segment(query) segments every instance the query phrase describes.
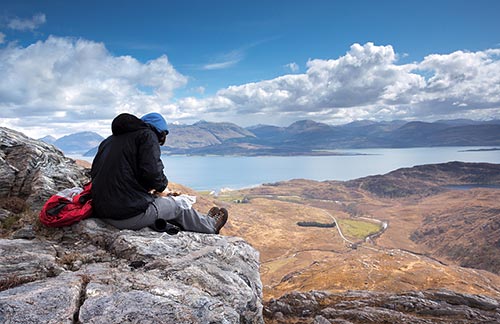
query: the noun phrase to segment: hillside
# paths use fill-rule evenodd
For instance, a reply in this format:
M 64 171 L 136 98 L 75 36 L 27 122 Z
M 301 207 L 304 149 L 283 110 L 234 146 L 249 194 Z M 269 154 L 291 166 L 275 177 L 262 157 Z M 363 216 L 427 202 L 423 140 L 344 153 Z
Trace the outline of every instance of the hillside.
M 417 166 L 410 168 L 403 168 L 396 170 L 384 175 L 377 175 L 357 179 L 346 182 L 345 185 L 352 188 L 357 188 L 365 190 L 377 196 L 390 198 L 401 197 L 412 195 L 418 195 L 423 196 L 435 194 L 446 190 L 445 186 L 475 184 L 482 184 L 484 185 L 500 183 L 500 164 L 476 163 L 448 162 L 450 163 Z
M 500 275 L 500 205 L 497 200 L 499 189 L 493 190 L 476 190 L 455 191 L 427 199 L 421 205 L 423 217 L 422 224 L 410 237 L 416 243 L 424 246 L 433 255 L 440 258 L 452 260 L 464 267 L 488 270 L 493 273 Z M 440 203 L 446 198 L 446 204 Z
M 449 184 L 500 184 L 499 165 L 456 162 L 397 170 L 386 175 L 369 177 L 348 182 L 295 180 L 266 185 L 250 189 L 231 192 L 219 198 L 247 202 L 229 205 L 232 219 L 225 232 L 244 237 L 261 252 L 261 271 L 265 298 L 276 297 L 295 291 L 324 290 L 339 292 L 350 290 L 363 290 L 393 292 L 397 293 L 411 290 L 446 289 L 464 293 L 477 293 L 500 297 L 500 278 L 498 274 L 500 255 L 498 220 L 499 214 L 500 189 L 488 189 L 480 188 L 463 191 L 451 190 L 444 187 Z M 338 228 L 306 227 L 297 226 L 299 222 L 331 223 L 333 218 L 339 224 Z M 393 194 L 387 194 L 386 186 Z

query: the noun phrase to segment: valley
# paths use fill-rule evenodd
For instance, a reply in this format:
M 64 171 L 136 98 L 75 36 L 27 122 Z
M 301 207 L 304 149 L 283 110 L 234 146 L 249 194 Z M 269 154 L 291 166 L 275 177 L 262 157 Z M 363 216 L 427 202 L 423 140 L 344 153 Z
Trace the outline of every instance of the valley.
M 243 237 L 260 251 L 262 281 L 264 286 L 264 299 L 276 298 L 293 291 L 325 290 L 332 292 L 343 292 L 349 290 L 365 290 L 391 292 L 403 292 L 413 290 L 446 289 L 458 292 L 500 297 L 500 216 L 499 209 L 500 189 L 478 188 L 458 191 L 442 188 L 447 184 L 478 183 L 482 182 L 499 183 L 498 165 L 455 162 L 404 169 L 381 176 L 375 176 L 346 182 L 298 180 L 269 184 L 250 189 L 226 192 L 218 197 L 200 196 L 198 206 L 223 205 L 230 211 L 230 221 L 223 230 L 223 234 Z M 298 226 L 299 222 L 333 223 L 336 227 Z M 397 196 L 391 186 L 398 183 Z

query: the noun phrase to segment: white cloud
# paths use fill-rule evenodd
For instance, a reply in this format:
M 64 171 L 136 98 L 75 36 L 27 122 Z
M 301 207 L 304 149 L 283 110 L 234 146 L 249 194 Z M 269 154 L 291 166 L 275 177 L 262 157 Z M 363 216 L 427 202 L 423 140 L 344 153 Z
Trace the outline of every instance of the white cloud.
M 278 116 L 287 116 L 286 121 L 307 118 L 316 118 L 328 122 L 345 122 L 356 119 L 370 118 L 375 119 L 403 119 L 456 118 L 462 116 L 483 118 L 487 115 L 491 118 L 500 118 L 500 49 L 486 50 L 472 53 L 459 51 L 445 55 L 429 55 L 422 61 L 409 64 L 397 64 L 397 55 L 392 46 L 377 46 L 371 43 L 363 44 L 353 44 L 347 53 L 337 59 L 327 60 L 314 59 L 307 63 L 307 72 L 303 74 L 286 75 L 269 80 L 230 87 L 218 91 L 214 97 L 202 99 L 191 99 L 188 106 L 183 101 L 179 102 L 180 109 L 188 110 L 194 106 L 196 111 L 226 119 L 260 122 L 272 122 Z M 422 75 L 422 71 L 426 71 L 427 79 Z M 243 114 L 249 118 L 240 118 Z
M 431 70 L 435 73 L 428 79 L 426 91 L 422 96 L 424 100 L 430 101 L 443 100 L 446 102 L 457 102 L 476 107 L 497 107 L 500 100 L 500 49 L 494 49 L 478 52 L 467 52 L 459 51 L 446 55 L 429 55 L 419 64 L 418 68 L 424 70 Z
M 40 124 L 56 131 L 69 133 L 71 124 L 79 128 L 108 130 L 110 121 L 119 112 L 141 114 L 152 111 L 160 111 L 171 121 L 193 122 L 200 119 L 236 122 L 244 126 L 258 123 L 285 124 L 301 119 L 310 118 L 325 122 L 338 123 L 361 119 L 385 120 L 400 119 L 417 119 L 428 120 L 450 118 L 500 118 L 500 48 L 474 52 L 459 51 L 447 54 L 430 54 L 421 61 L 408 64 L 398 64 L 398 56 L 391 45 L 378 46 L 371 43 L 355 44 L 342 56 L 331 60 L 313 59 L 308 61 L 306 73 L 284 75 L 273 79 L 227 87 L 207 98 L 187 97 L 173 100 L 175 90 L 186 85 L 188 79 L 176 71 L 165 55 L 144 64 L 129 56 L 114 56 L 108 52 L 103 44 L 81 39 L 50 37 L 45 41 L 41 41 L 24 48 L 10 45 L 0 50 L 0 125 L 41 132 Z
M 233 50 L 227 53 L 221 54 L 215 58 L 213 63 L 204 64 L 201 69 L 204 70 L 217 70 L 229 68 L 237 64 L 244 58 L 245 54 L 245 48 Z
M 311 113 L 350 107 L 366 106 L 379 103 L 390 87 L 407 90 L 422 86 L 423 77 L 408 72 L 409 67 L 401 67 L 394 64 L 396 56 L 391 46 L 376 46 L 370 43 L 363 46 L 355 43 L 346 55 L 336 60 L 312 60 L 307 63 L 308 71 L 304 74 L 286 75 L 270 80 L 229 87 L 218 92 L 215 97 L 228 99 L 229 104 L 227 109 L 236 113 L 266 112 L 271 113 L 291 113 L 295 116 L 304 118 Z M 210 99 L 206 99 L 203 105 L 209 111 L 211 110 Z M 222 110 L 219 104 L 217 110 Z
M 231 61 L 220 62 L 216 63 L 206 64 L 201 68 L 204 70 L 214 70 L 225 69 L 233 66 L 239 62 L 239 60 L 229 60 Z
M 5 41 L 5 34 L 1 32 L 0 33 L 0 44 L 3 44 Z
M 37 13 L 30 19 L 28 19 L 14 18 L 9 21 L 7 25 L 9 29 L 24 31 L 32 31 L 38 28 L 38 27 L 46 22 L 46 18 L 45 14 L 41 13 Z
M 299 65 L 297 63 L 293 62 L 290 63 L 285 65 L 285 68 L 289 69 L 292 72 L 298 72 L 299 70 Z
M 8 46 L 0 51 L 0 118 L 9 119 L 18 126 L 33 127 L 38 124 L 52 125 L 62 123 L 76 123 L 80 121 L 101 120 L 109 120 L 121 111 L 141 114 L 151 111 L 158 111 L 168 114 L 175 113 L 176 107 L 169 104 L 175 89 L 184 86 L 187 82 L 187 78 L 176 71 L 165 56 L 143 63 L 129 56 L 114 56 L 108 52 L 103 44 L 85 40 L 55 37 L 51 36 L 45 41 L 40 41 L 27 47 Z M 147 87 L 150 91 L 140 91 Z
M 236 49 L 224 53 L 220 53 L 214 56 L 210 61 L 210 63 L 203 64 L 197 67 L 202 70 L 215 70 L 226 69 L 234 66 L 240 62 L 245 58 L 247 51 L 255 47 L 259 46 L 272 40 L 273 39 L 264 39 L 252 43 L 246 44 Z

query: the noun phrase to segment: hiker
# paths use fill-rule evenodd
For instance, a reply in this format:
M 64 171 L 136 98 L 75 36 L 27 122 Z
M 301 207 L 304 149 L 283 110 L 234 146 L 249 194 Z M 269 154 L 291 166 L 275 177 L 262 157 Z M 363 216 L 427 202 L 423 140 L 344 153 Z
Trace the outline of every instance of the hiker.
M 164 166 L 160 158 L 161 152 L 159 146 L 164 144 L 169 131 L 165 119 L 158 113 L 149 113 L 140 118 L 130 114 L 124 113 L 117 116 L 112 122 L 112 135 L 102 141 L 93 162 L 91 170 L 93 211 L 94 217 L 100 218 L 119 229 L 128 229 L 135 230 L 147 227 L 160 231 L 166 231 L 169 224 L 173 224 L 186 231 L 213 234 L 217 234 L 227 221 L 228 214 L 226 209 L 214 207 L 204 216 L 192 208 L 185 209 L 178 206 L 172 197 L 168 196 L 168 181 L 163 171 Z

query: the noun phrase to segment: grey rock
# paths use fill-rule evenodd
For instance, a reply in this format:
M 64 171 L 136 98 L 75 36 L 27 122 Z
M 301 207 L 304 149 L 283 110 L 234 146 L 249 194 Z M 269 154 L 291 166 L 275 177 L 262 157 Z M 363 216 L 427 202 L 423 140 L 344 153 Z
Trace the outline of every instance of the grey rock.
M 70 228 L 60 229 L 65 232 L 59 242 L 43 242 L 39 240 L 0 240 L 1 257 L 0 275 L 11 273 L 36 281 L 0 292 L 0 319 L 12 323 L 32 323 L 33 318 L 45 319 L 46 300 L 52 300 L 56 290 L 68 297 L 55 307 L 66 310 L 53 316 L 53 322 L 65 322 L 74 315 L 82 323 L 159 323 L 262 323 L 262 286 L 259 274 L 258 252 L 241 238 L 183 232 L 173 236 L 147 230 L 136 231 L 118 230 L 94 219 L 88 219 L 74 225 Z M 38 315 L 17 316 L 26 311 Z M 29 307 L 21 306 L 29 300 Z M 79 300 L 79 304 L 75 306 L 75 300 Z M 44 275 L 34 276 L 35 272 Z
M 265 317 L 271 319 L 278 313 L 283 322 L 318 323 L 327 320 L 332 323 L 419 323 L 425 324 L 440 323 L 500 323 L 500 311 L 499 300 L 487 296 L 458 293 L 446 290 L 433 290 L 420 292 L 390 293 L 367 291 L 350 291 L 343 293 L 333 293 L 312 291 L 307 293 L 290 293 L 266 303 L 264 311 Z
M 0 126 L 0 198 L 11 197 L 18 197 L 26 201 L 33 210 L 39 209 L 48 198 L 55 193 L 65 188 L 80 187 L 87 181 L 86 170 L 78 165 L 72 160 L 64 156 L 62 152 L 51 145 L 28 137 L 20 133 Z
M 463 305 L 484 310 L 494 310 L 500 308 L 500 302 L 492 298 L 485 296 L 480 296 L 468 294 L 458 294 L 454 292 L 446 290 L 443 290 L 435 292 L 430 295 L 435 298 L 445 302 L 451 305 Z
M 316 316 L 315 317 L 313 323 L 314 324 L 330 324 L 331 322 L 327 319 L 324 317 L 320 315 Z
M 334 324 L 334 323 L 337 324 L 351 324 L 353 323 L 346 320 L 340 319 L 333 319 L 329 321 L 331 322 L 329 323 Z
M 73 319 L 79 308 L 82 279 L 78 275 L 71 273 L 64 273 L 59 276 L 25 284 L 17 287 L 0 292 L 0 323 L 73 323 Z
M 17 230 L 12 234 L 12 238 L 15 239 L 34 239 L 36 236 L 36 234 L 34 230 L 33 225 L 25 225 L 25 226 Z
M 3 280 L 20 281 L 31 281 L 57 275 L 63 271 L 62 267 L 56 262 L 56 251 L 50 243 L 45 242 L 38 240 L 15 239 L 11 240 L 7 239 L 0 239 L 0 276 Z
M 81 237 L 102 237 L 95 243 L 108 247 L 108 251 L 119 260 L 123 260 L 122 264 L 130 274 L 126 282 L 115 279 L 114 287 L 124 287 L 123 293 L 129 294 L 132 289 L 127 282 L 131 281 L 148 291 L 150 295 L 141 295 L 145 298 L 149 296 L 155 304 L 159 296 L 196 309 L 192 316 L 194 324 L 213 317 L 213 321 L 230 323 L 239 322 L 257 323 L 261 321 L 262 305 L 261 306 L 262 288 L 259 275 L 258 253 L 250 245 L 240 238 L 182 232 L 174 236 L 148 230 L 136 231 L 118 231 L 108 227 L 101 227 L 98 221 L 87 220 L 74 226 L 75 232 Z M 135 270 L 130 264 L 140 261 L 145 265 Z M 114 293 L 110 293 L 112 298 L 116 298 Z M 176 320 L 175 316 L 173 314 L 172 321 Z M 130 306 L 126 310 L 134 309 Z M 88 311 L 91 315 L 95 311 Z

